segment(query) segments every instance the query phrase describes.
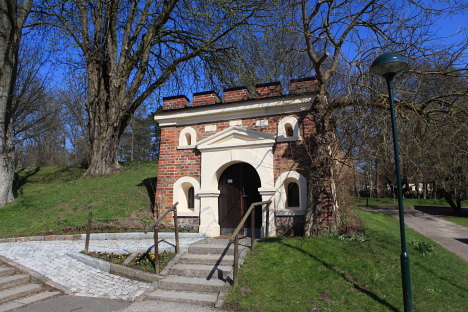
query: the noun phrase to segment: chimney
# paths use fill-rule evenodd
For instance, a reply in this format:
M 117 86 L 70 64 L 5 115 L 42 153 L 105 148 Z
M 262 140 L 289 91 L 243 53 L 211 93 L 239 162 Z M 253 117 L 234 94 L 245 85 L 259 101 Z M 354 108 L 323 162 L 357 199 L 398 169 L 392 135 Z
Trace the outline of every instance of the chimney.
M 179 95 L 175 96 L 165 97 L 163 99 L 163 110 L 179 109 L 182 108 L 189 106 L 190 103 L 188 99 L 185 95 Z
M 277 96 L 281 96 L 282 94 L 282 87 L 280 82 L 269 82 L 271 83 L 257 84 L 256 87 L 256 97 L 259 98 L 270 97 Z
M 193 96 L 192 106 L 194 107 L 197 106 L 201 106 L 213 104 L 220 103 L 220 100 L 217 94 L 213 91 L 207 91 L 203 92 L 194 93 Z
M 233 87 L 235 88 L 224 89 L 224 95 L 223 102 L 225 103 L 246 100 L 249 98 L 249 93 L 246 87 Z
M 290 81 L 289 94 L 301 94 L 314 92 L 318 91 L 318 82 L 316 78 L 314 77 L 306 77 L 308 78 L 294 79 Z

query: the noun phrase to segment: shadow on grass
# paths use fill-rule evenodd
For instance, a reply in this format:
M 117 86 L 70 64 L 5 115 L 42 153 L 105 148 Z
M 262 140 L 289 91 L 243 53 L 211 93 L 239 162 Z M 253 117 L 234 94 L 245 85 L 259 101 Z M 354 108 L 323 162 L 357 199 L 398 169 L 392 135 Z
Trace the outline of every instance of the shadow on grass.
M 143 180 L 141 183 L 137 184 L 137 186 L 143 186 L 145 187 L 150 201 L 150 205 L 152 213 L 154 213 L 155 203 L 155 195 L 156 191 L 157 179 L 156 177 L 151 177 Z
M 339 271 L 332 265 L 328 263 L 314 255 L 302 249 L 280 241 L 281 244 L 285 246 L 296 250 L 312 258 L 348 282 L 352 284 L 355 289 L 366 295 L 380 304 L 386 307 L 392 311 L 401 311 L 387 301 L 371 291 L 363 287 L 358 284 L 345 274 Z
M 448 279 L 448 278 L 438 274 L 439 273 L 430 268 L 424 265 L 420 262 L 419 262 L 414 265 L 421 267 L 424 270 L 433 275 L 439 279 L 449 284 L 454 287 L 459 289 L 465 292 L 468 292 L 468 290 L 467 288 L 462 286 L 462 285 L 455 284 L 452 280 Z
M 14 176 L 13 187 L 13 194 L 16 199 L 20 194 L 20 191 L 23 185 L 27 183 L 29 178 L 39 172 L 40 168 L 41 167 L 36 167 L 34 168 L 23 168 L 16 172 L 15 172 Z

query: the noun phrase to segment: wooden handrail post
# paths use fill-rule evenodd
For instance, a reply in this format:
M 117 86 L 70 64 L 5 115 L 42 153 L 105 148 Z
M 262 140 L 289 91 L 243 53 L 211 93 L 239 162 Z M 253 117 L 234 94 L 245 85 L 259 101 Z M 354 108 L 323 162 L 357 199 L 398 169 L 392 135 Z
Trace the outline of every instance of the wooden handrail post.
M 254 247 L 255 239 L 255 205 L 254 207 L 251 211 L 251 249 L 255 248 Z
M 159 274 L 159 260 L 158 241 L 158 227 L 154 227 L 154 256 L 155 254 L 154 264 L 155 274 Z
M 238 268 L 239 250 L 239 234 L 236 234 L 235 238 L 234 249 L 234 259 L 233 278 L 233 286 L 237 286 L 238 280 Z
M 269 212 L 270 212 L 269 210 L 270 204 L 267 204 L 266 207 L 266 223 L 265 228 L 266 226 L 265 233 L 265 234 L 266 239 L 269 235 Z
M 178 222 L 177 209 L 175 206 L 175 208 L 173 211 L 174 224 L 175 238 L 175 242 L 176 244 L 175 249 L 177 255 L 179 252 L 179 237 Z
M 88 252 L 89 248 L 89 244 L 91 231 L 92 225 L 92 211 L 89 211 L 88 218 L 86 234 L 85 247 L 85 252 Z

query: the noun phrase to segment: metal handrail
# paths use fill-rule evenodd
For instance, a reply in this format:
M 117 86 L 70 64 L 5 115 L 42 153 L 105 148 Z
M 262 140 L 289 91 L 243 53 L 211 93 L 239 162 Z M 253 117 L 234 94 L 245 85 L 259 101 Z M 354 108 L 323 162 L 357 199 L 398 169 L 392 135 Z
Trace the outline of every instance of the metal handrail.
M 269 200 L 268 201 L 264 201 L 260 202 L 252 203 L 247 211 L 244 215 L 239 224 L 236 228 L 230 239 L 230 243 L 232 243 L 234 240 L 236 235 L 238 235 L 238 234 L 243 227 L 248 217 L 256 206 L 258 206 L 267 204 L 269 205 L 273 201 Z M 252 235 L 254 236 L 254 232 Z
M 176 253 L 179 253 L 179 238 L 178 227 L 177 208 L 178 202 L 174 203 L 167 211 L 149 225 L 145 227 L 145 233 L 152 229 L 154 232 L 153 240 L 154 238 L 154 256 L 155 254 L 154 265 L 155 273 L 159 275 L 159 250 L 158 246 L 159 240 L 158 235 L 159 237 L 159 225 L 160 221 L 164 219 L 170 212 L 173 212 L 174 227 L 175 237 L 175 242 L 176 244 L 175 249 Z
M 154 221 L 149 225 L 145 227 L 145 234 L 149 231 L 153 229 L 159 225 L 160 221 L 164 219 L 170 212 L 175 210 L 177 205 L 178 205 L 178 202 L 177 202 L 169 208 L 166 212 L 157 219 Z
M 272 202 L 273 201 L 269 200 L 260 202 L 252 203 L 247 211 L 244 215 L 236 229 L 230 238 L 229 243 L 234 242 L 234 258 L 233 281 L 233 286 L 237 285 L 238 266 L 239 258 L 239 231 L 243 228 L 246 221 L 249 215 L 251 215 L 251 250 L 254 246 L 255 236 L 255 217 L 254 208 L 257 206 L 267 205 L 266 210 L 266 221 L 265 236 L 268 237 L 269 227 L 269 207 Z

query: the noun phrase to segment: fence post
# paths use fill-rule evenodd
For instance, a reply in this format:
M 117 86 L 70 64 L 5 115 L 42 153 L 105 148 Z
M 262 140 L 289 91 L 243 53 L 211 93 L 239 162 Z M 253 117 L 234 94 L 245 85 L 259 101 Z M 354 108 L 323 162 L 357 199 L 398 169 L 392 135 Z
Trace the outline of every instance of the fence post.
M 89 211 L 88 218 L 86 234 L 85 247 L 85 252 L 88 252 L 89 248 L 89 244 L 91 231 L 92 225 L 92 213 L 93 212 Z
M 173 214 L 174 222 L 175 240 L 176 245 L 175 250 L 177 255 L 179 252 L 179 235 L 178 222 L 177 209 L 178 208 L 174 207 Z
M 256 206 L 254 206 L 251 212 L 251 249 L 255 248 L 254 247 L 255 239 L 255 210 Z
M 234 252 L 234 259 L 233 278 L 233 286 L 237 286 L 238 280 L 238 276 L 237 278 L 238 272 L 238 265 L 239 251 L 238 246 L 239 248 L 239 235 L 238 233 L 235 237 Z
M 154 264 L 155 274 L 159 274 L 159 260 L 158 241 L 158 226 L 155 226 L 154 229 L 154 256 L 155 254 Z
M 266 207 L 266 224 L 265 237 L 266 239 L 269 235 L 269 210 L 270 204 L 267 204 Z

